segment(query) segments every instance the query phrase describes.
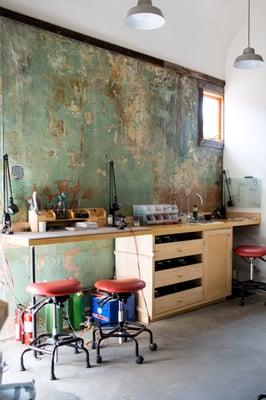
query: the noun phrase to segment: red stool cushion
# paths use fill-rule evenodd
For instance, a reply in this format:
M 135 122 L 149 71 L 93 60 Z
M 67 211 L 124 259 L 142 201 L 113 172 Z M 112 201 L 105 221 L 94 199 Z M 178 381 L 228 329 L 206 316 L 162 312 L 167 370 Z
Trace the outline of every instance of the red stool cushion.
M 94 286 L 98 289 L 109 293 L 129 293 L 138 291 L 143 289 L 146 285 L 144 281 L 140 279 L 130 278 L 131 279 L 105 280 L 100 280 L 96 282 Z
M 71 278 L 67 279 L 45 282 L 38 282 L 30 284 L 27 288 L 27 291 L 33 295 L 40 296 L 52 297 L 63 296 L 73 294 L 79 292 L 83 287 L 81 283 L 75 279 Z
M 238 256 L 251 258 L 262 257 L 266 255 L 266 246 L 254 246 L 242 245 L 233 250 Z

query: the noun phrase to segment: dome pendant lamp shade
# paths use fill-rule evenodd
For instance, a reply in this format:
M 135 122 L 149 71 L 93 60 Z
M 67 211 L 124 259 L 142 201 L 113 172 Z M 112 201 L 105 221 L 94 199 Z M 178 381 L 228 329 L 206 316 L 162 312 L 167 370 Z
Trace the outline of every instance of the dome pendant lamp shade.
M 158 7 L 154 7 L 151 0 L 138 0 L 137 6 L 134 7 L 129 10 L 125 20 L 127 25 L 132 28 L 142 30 L 152 30 L 157 29 L 161 27 L 165 24 L 165 20 L 162 11 Z
M 248 46 L 243 50 L 243 54 L 239 56 L 235 59 L 234 66 L 235 68 L 242 69 L 256 69 L 262 66 L 264 62 L 263 58 L 262 56 L 255 53 L 255 49 L 251 47 L 250 46 L 250 0 L 248 0 Z

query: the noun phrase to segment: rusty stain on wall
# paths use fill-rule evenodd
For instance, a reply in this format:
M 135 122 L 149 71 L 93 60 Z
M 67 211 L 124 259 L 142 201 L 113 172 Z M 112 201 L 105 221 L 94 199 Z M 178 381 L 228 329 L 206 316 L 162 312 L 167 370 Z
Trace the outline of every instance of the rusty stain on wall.
M 82 251 L 78 248 L 74 248 L 76 249 L 73 249 L 65 251 L 64 256 L 64 267 L 66 271 L 70 273 L 70 276 L 77 278 L 79 278 L 80 274 L 80 269 L 75 259 L 80 253 Z

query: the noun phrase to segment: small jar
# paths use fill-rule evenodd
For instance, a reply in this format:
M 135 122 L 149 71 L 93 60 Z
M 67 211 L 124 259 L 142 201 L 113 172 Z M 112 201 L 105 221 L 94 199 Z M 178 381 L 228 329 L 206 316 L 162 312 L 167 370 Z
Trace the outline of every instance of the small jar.
M 198 208 L 195 204 L 193 207 L 193 217 L 196 221 L 198 218 Z

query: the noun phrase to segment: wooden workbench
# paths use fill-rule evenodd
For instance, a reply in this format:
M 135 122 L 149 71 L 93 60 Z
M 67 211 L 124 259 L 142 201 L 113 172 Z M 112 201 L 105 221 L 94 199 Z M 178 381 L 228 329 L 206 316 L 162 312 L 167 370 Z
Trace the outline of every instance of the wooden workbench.
M 260 214 L 250 213 L 234 213 L 232 217 L 224 220 L 218 220 L 208 223 L 172 224 L 168 225 L 157 225 L 126 228 L 124 230 L 120 230 L 114 227 L 106 227 L 94 229 L 87 229 L 75 231 L 60 230 L 52 231 L 48 231 L 43 233 L 23 232 L 16 231 L 11 235 L 1 234 L 2 241 L 5 245 L 15 247 L 27 247 L 54 244 L 61 244 L 85 241 L 112 239 L 124 237 L 144 235 L 162 235 L 170 233 L 180 233 L 191 232 L 200 230 L 204 231 L 224 228 L 225 229 L 239 226 L 260 225 Z
M 43 245 L 60 244 L 97 240 L 116 239 L 116 272 L 118 277 L 123 277 L 135 275 L 139 277 L 136 268 L 136 262 L 141 264 L 140 259 L 144 256 L 145 262 L 140 267 L 145 277 L 141 276 L 147 283 L 146 289 L 147 298 L 144 302 L 149 304 L 150 309 L 148 318 L 143 315 L 148 312 L 143 310 L 143 300 L 139 308 L 139 317 L 143 320 L 159 319 L 164 316 L 173 313 L 172 298 L 166 296 L 156 302 L 154 294 L 156 289 L 157 279 L 159 279 L 159 285 L 177 283 L 181 280 L 195 278 L 200 279 L 200 286 L 184 294 L 188 295 L 186 302 L 178 295 L 178 302 L 179 308 L 186 308 L 186 303 L 193 303 L 206 304 L 206 298 L 202 298 L 204 291 L 211 292 L 213 288 L 209 287 L 215 280 L 220 279 L 219 271 L 226 270 L 226 287 L 217 294 L 209 296 L 207 300 L 224 297 L 230 293 L 232 268 L 231 256 L 232 248 L 232 227 L 255 225 L 260 225 L 260 214 L 235 214 L 231 219 L 215 221 L 211 223 L 179 224 L 127 228 L 120 230 L 110 227 L 99 228 L 92 230 L 69 231 L 65 230 L 43 232 L 45 233 L 21 232 L 15 232 L 11 235 L 3 234 L 2 239 L 4 247 L 29 247 L 31 252 L 31 281 L 36 282 L 36 270 L 35 247 Z M 191 255 L 195 254 L 201 258 L 197 266 L 184 270 L 184 277 L 180 277 L 180 267 L 178 271 L 179 278 L 171 278 L 174 269 L 157 275 L 155 269 L 156 261 Z M 163 235 L 194 234 L 193 239 L 180 242 L 178 246 L 173 243 L 159 245 L 155 243 L 155 238 Z M 212 272 L 208 271 L 207 266 L 217 259 L 218 252 L 222 263 L 226 262 L 226 265 L 219 264 L 216 269 L 217 273 L 214 277 Z M 219 247 L 226 246 L 222 251 Z M 211 247 L 216 249 L 213 254 Z M 207 274 L 211 277 L 206 281 Z M 31 299 L 35 304 L 35 297 Z M 150 257 L 147 265 L 147 256 Z M 170 311 L 168 305 L 170 300 Z M 148 280 L 144 279 L 149 275 Z M 218 248 L 214 245 L 218 243 Z M 209 246 L 205 245 L 208 241 Z

